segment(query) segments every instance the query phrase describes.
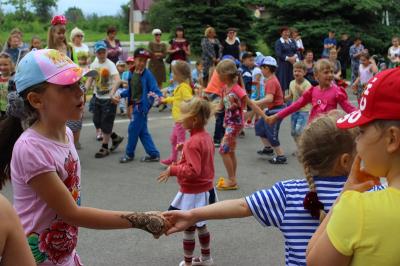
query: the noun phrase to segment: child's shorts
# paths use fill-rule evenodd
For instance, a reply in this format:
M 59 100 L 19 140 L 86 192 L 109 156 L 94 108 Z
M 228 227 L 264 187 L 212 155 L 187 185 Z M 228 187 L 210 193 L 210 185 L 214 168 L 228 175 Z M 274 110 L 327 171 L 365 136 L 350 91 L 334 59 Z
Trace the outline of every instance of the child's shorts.
M 95 102 L 94 108 L 93 119 L 94 124 L 97 129 L 101 129 L 104 134 L 111 134 L 112 132 L 113 127 L 116 114 L 116 110 L 117 106 L 116 105 L 112 103 L 110 99 L 100 99 L 96 97 Z
M 205 192 L 194 194 L 190 194 L 186 193 L 178 192 L 171 204 L 168 210 L 170 211 L 173 210 L 189 210 L 206 206 L 217 202 L 218 200 L 217 194 L 214 188 L 210 190 Z M 207 221 L 201 221 L 197 223 L 196 224 L 197 227 L 201 227 L 205 225 Z
M 221 154 L 225 154 L 234 152 L 236 148 L 236 140 L 243 128 L 242 126 L 226 126 L 225 130 L 225 134 L 223 138 L 219 149 L 219 153 Z
M 291 136 L 294 137 L 299 137 L 303 131 L 306 125 L 308 120 L 309 114 L 308 112 L 296 112 L 292 114 L 291 119 Z

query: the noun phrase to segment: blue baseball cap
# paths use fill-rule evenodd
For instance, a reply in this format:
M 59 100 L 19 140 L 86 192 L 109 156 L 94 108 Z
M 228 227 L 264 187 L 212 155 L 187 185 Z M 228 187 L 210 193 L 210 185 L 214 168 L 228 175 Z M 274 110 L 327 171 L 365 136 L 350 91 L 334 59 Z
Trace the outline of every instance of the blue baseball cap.
M 53 49 L 43 49 L 30 52 L 22 58 L 17 67 L 15 77 L 16 89 L 19 94 L 31 87 L 46 81 L 53 84 L 60 85 L 68 85 L 78 82 L 84 75 L 83 70 L 79 67 L 69 58 L 65 54 Z
M 99 50 L 103 50 L 101 49 L 107 50 L 107 47 L 105 42 L 103 41 L 99 41 L 95 43 L 94 48 L 96 54 Z

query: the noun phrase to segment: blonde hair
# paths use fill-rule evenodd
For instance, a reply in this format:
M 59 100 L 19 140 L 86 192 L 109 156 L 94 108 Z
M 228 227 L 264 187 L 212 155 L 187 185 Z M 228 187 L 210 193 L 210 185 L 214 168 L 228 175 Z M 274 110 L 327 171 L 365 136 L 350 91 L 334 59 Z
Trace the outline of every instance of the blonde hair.
M 180 77 L 182 77 L 184 81 L 187 81 L 190 85 L 192 81 L 191 78 L 191 72 L 190 65 L 186 62 L 182 60 L 177 60 L 172 63 L 172 71 L 177 73 Z
M 314 73 L 318 73 L 323 71 L 324 70 L 328 69 L 334 71 L 334 67 L 332 63 L 327 59 L 320 59 L 315 63 L 314 68 Z
M 83 43 L 84 37 L 84 32 L 80 29 L 77 27 L 76 27 L 72 29 L 70 35 L 70 40 L 72 43 L 76 35 L 81 35 L 83 36 L 82 41 Z
M 209 36 L 211 32 L 215 32 L 215 29 L 212 27 L 207 27 L 205 30 L 204 35 L 205 37 L 209 37 Z
M 325 115 L 319 117 L 312 121 L 306 128 L 300 138 L 298 154 L 298 158 L 304 169 L 310 192 L 315 193 L 316 201 L 320 204 L 317 210 L 311 208 L 307 208 L 304 204 L 305 209 L 309 210 L 312 216 L 319 219 L 321 223 L 326 215 L 322 203 L 319 202 L 317 194 L 317 189 L 315 185 L 313 176 L 317 175 L 322 176 L 333 170 L 338 159 L 342 155 L 346 153 L 353 155 L 355 151 L 355 140 L 358 133 L 358 129 L 351 129 L 345 130 L 337 128 L 336 123 L 337 119 L 343 115 L 343 112 L 335 110 Z M 306 200 L 308 195 L 307 193 Z
M 233 82 L 238 81 L 239 73 L 237 68 L 235 64 L 232 60 L 226 59 L 219 62 L 215 69 L 220 76 L 223 75 L 229 77 L 227 78 Z
M 56 24 L 58 25 L 52 25 L 50 26 L 48 31 L 47 46 L 48 49 L 57 49 L 56 44 L 55 44 L 53 35 L 55 31 L 58 27 L 64 27 L 66 30 L 66 26 L 61 24 Z M 64 43 L 67 48 L 68 48 L 68 44 L 67 43 L 66 38 L 64 38 Z
M 182 121 L 188 118 L 191 118 L 196 117 L 198 120 L 197 124 L 193 127 L 198 129 L 203 128 L 205 127 L 209 119 L 213 114 L 214 113 L 216 108 L 211 103 L 204 99 L 199 97 L 193 97 L 191 100 L 182 102 L 181 107 L 180 105 L 181 111 L 181 119 Z
M 305 72 L 307 72 L 307 67 L 303 61 L 299 61 L 297 62 L 293 65 L 293 69 L 301 69 Z

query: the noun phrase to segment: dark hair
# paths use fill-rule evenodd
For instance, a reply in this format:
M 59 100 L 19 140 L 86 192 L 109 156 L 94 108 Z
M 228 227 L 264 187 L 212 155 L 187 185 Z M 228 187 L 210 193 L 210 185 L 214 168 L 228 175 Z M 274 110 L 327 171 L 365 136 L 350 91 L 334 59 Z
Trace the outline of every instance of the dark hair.
M 282 26 L 279 30 L 279 34 L 282 34 L 283 30 L 284 31 L 290 30 L 288 26 Z
M 183 32 L 183 38 L 185 38 L 185 31 L 183 26 L 179 25 L 178 25 L 175 30 L 175 39 L 177 36 L 177 32 L 179 31 Z
M 250 52 L 245 52 L 242 56 L 242 60 L 249 58 L 253 58 L 255 56 Z
M 311 49 L 307 49 L 304 54 L 306 55 L 306 54 L 310 53 L 314 54 L 314 53 Z
M 24 119 L 17 117 L 12 114 L 7 114 L 6 118 L 0 121 L 0 148 L 1 152 L 0 157 L 0 190 L 5 184 L 5 182 L 11 178 L 11 172 L 10 165 L 12 154 L 13 149 L 15 144 L 17 140 L 23 132 L 23 125 L 28 127 L 30 126 L 39 119 L 37 111 L 32 107 L 27 99 L 27 96 L 30 92 L 43 93 L 48 85 L 47 81 L 33 86 L 25 90 L 20 96 L 23 101 L 23 110 L 17 110 L 24 114 Z M 11 99 L 10 104 L 11 106 Z
M 275 73 L 276 71 L 276 67 L 275 66 L 265 65 L 261 65 L 261 68 L 268 68 L 271 73 Z
M 109 35 L 111 33 L 117 32 L 117 28 L 115 26 L 111 26 L 107 28 L 107 35 Z

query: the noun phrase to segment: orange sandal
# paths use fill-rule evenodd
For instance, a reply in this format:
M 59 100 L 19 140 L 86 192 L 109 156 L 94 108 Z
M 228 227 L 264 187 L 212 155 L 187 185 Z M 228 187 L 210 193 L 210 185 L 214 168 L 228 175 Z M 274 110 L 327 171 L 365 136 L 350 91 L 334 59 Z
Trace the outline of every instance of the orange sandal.
M 228 186 L 227 185 L 225 179 L 222 177 L 220 177 L 217 183 L 216 188 L 218 190 L 224 191 L 231 190 L 235 190 L 239 189 L 238 185 L 236 183 L 232 185 Z

